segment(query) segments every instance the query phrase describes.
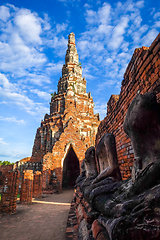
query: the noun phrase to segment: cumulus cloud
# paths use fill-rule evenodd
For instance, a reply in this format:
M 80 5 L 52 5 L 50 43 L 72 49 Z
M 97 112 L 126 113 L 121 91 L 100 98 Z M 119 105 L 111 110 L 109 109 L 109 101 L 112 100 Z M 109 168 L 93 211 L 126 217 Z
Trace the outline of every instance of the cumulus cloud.
M 38 18 L 37 14 L 31 13 L 31 11 L 26 9 L 20 9 L 17 13 L 14 18 L 14 22 L 16 26 L 17 26 L 19 31 L 22 36 L 26 41 L 38 44 L 41 44 L 42 42 L 40 35 L 42 31 L 40 20 L 40 18 Z
M 0 6 L 0 19 L 4 22 L 6 22 L 10 16 L 9 8 L 5 6 Z
M 108 24 L 110 17 L 111 5 L 108 3 L 104 3 L 102 7 L 103 8 L 100 8 L 98 12 L 99 18 L 100 23 L 103 24 Z
M 85 12 L 84 14 L 87 24 L 86 31 L 82 33 L 80 38 L 78 40 L 77 48 L 79 49 L 81 58 L 85 62 L 89 63 L 97 67 L 97 69 L 88 68 L 85 73 L 89 75 L 94 72 L 95 79 L 99 80 L 98 79 L 98 72 L 103 73 L 103 78 L 101 79 L 101 83 L 97 82 L 97 94 L 100 90 L 102 95 L 104 89 L 108 88 L 111 86 L 120 89 L 120 83 L 123 79 L 123 75 L 128 64 L 136 47 L 149 46 L 158 34 L 158 29 L 160 25 L 159 16 L 159 11 L 155 9 L 148 10 L 152 15 L 152 20 L 153 24 L 147 24 L 147 20 L 143 25 L 143 18 L 141 12 L 145 6 L 145 1 L 135 1 L 129 0 L 122 3 L 123 2 L 118 1 L 115 5 L 107 3 L 107 2 L 100 6 L 97 10 L 93 9 L 91 5 L 85 4 L 84 7 Z
M 45 53 L 45 48 L 50 48 L 50 51 L 55 51 L 59 55 L 63 55 L 67 44 L 67 40 L 62 36 L 62 32 L 65 31 L 68 26 L 66 23 L 59 24 L 55 24 L 55 26 L 51 26 L 50 19 L 47 14 L 44 14 L 44 18 L 39 17 L 38 14 L 28 9 L 22 9 L 14 7 L 13 5 L 7 4 L 7 6 L 0 6 L 0 25 L 1 29 L 0 40 L 0 71 L 3 72 L 11 73 L 14 78 L 21 78 L 27 79 L 29 74 L 38 75 L 34 78 L 39 80 L 32 81 L 32 83 L 39 83 L 41 79 L 43 83 L 43 77 L 38 76 L 44 71 L 45 72 L 46 68 L 49 63 L 49 59 L 47 57 Z M 50 75 L 43 74 L 47 80 L 48 84 L 50 82 L 48 79 Z
M 25 8 L 20 9 L 10 4 L 4 6 L 0 6 L 0 25 L 1 29 L 0 36 L 0 87 L 1 105 L 7 103 L 15 105 L 24 110 L 29 114 L 42 116 L 49 110 L 45 105 L 50 99 L 50 90 L 46 90 L 46 92 L 40 88 L 50 89 L 51 77 L 59 72 L 61 73 L 62 63 L 52 63 L 46 54 L 46 50 L 52 53 L 55 52 L 57 56 L 65 52 L 67 44 L 67 40 L 62 36 L 62 32 L 66 30 L 68 26 L 66 23 L 58 24 L 60 23 L 52 23 L 48 15 L 44 13 L 44 18 L 40 17 L 37 13 Z M 47 102 L 40 102 L 40 98 Z M 37 95 L 39 98 L 39 102 L 37 102 Z M 11 119 L 16 122 L 16 119 Z
M 112 49 L 112 48 L 115 49 L 119 48 L 122 43 L 123 43 L 124 39 L 124 35 L 126 31 L 126 29 L 128 25 L 129 20 L 128 17 L 123 17 L 119 20 L 121 21 L 115 26 L 113 30 L 112 37 L 108 45 L 108 47 Z

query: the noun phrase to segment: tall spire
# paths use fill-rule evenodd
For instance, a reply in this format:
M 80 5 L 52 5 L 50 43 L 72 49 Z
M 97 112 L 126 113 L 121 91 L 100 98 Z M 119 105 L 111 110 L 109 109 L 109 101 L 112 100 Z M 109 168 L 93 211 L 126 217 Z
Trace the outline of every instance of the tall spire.
M 58 94 L 65 93 L 63 92 L 68 92 L 69 90 L 74 92 L 74 94 L 76 93 L 81 94 L 85 94 L 86 92 L 86 83 L 85 78 L 82 78 L 82 68 L 79 63 L 79 59 L 75 43 L 75 36 L 73 32 L 69 34 L 68 39 L 68 48 L 66 52 L 65 61 L 65 63 L 62 68 L 62 79 L 61 77 L 58 83 Z
M 78 64 L 78 56 L 75 44 L 75 36 L 73 32 L 68 36 L 68 48 L 66 52 L 65 62 L 66 64 L 69 63 Z

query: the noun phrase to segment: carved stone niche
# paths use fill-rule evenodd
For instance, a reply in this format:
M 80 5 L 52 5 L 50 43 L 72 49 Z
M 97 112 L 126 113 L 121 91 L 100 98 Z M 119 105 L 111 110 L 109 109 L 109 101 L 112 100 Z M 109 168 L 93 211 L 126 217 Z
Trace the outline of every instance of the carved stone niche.
M 157 103 L 156 94 L 153 92 L 149 92 L 142 95 L 138 93 L 130 105 L 125 117 L 124 124 L 124 130 L 130 138 L 131 140 L 134 151 L 134 165 L 132 171 L 132 180 L 134 181 L 138 176 L 147 166 L 150 167 L 154 163 L 160 160 L 160 104 Z

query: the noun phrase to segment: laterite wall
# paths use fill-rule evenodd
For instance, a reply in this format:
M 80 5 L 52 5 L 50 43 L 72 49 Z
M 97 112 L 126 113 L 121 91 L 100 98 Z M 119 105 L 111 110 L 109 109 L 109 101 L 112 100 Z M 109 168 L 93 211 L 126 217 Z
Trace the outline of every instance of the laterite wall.
M 104 119 L 99 125 L 98 132 L 96 138 L 96 146 L 103 134 L 107 132 L 111 132 L 115 135 L 117 148 L 118 160 L 120 167 L 121 173 L 124 180 L 130 177 L 131 172 L 131 168 L 133 164 L 134 157 L 134 153 L 131 144 L 130 138 L 128 138 L 123 129 L 123 124 L 125 115 L 130 104 L 135 96 L 139 92 L 143 94 L 150 91 L 156 91 L 158 102 L 160 99 L 160 33 L 149 48 L 145 47 L 140 48 L 136 49 L 128 66 L 124 75 L 122 83 L 120 95 L 112 95 L 107 105 L 107 115 Z

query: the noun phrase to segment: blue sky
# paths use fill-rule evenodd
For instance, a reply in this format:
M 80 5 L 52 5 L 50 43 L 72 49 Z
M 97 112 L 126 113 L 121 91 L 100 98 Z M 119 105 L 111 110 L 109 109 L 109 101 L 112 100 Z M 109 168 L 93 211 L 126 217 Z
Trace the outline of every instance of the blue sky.
M 86 1 L 74 0 L 54 0 L 36 1 L 26 0 L 20 1 L 16 0 L 6 1 L 1 0 L 0 3 L 0 160 L 7 160 L 14 162 L 31 155 L 33 145 L 36 132 L 45 114 L 49 112 L 50 93 L 57 91 L 57 84 L 60 77 L 67 47 L 67 38 L 70 32 L 75 32 L 77 50 L 82 64 L 83 74 L 87 81 L 87 92 L 91 92 L 95 105 L 95 113 L 100 112 L 101 121 L 106 115 L 106 104 L 112 94 L 119 94 L 124 72 L 131 58 L 135 48 L 145 46 L 149 46 L 158 34 L 160 30 L 160 0 L 120 1 L 113 1 L 90 0 Z

